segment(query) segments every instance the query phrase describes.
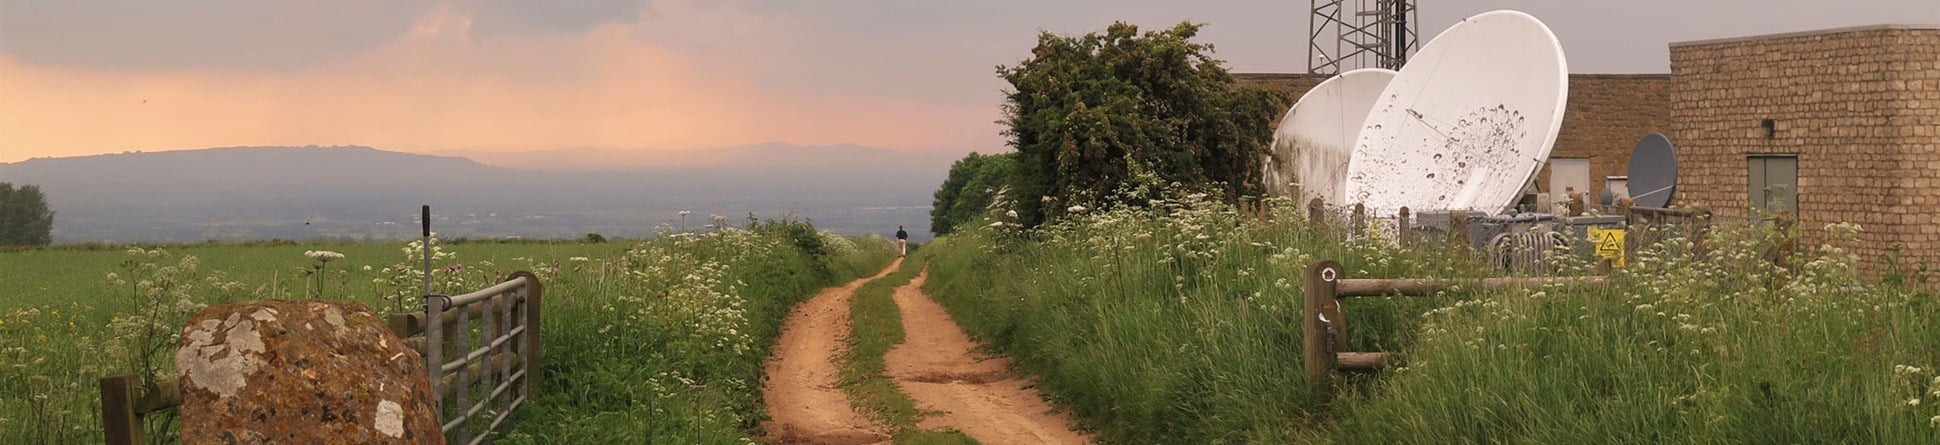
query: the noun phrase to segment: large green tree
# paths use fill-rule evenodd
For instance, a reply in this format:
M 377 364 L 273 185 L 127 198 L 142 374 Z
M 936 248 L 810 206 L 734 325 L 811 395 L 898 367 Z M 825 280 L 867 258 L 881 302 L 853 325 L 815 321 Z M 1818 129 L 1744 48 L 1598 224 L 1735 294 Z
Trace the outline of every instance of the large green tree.
M 0 246 L 43 246 L 51 244 L 51 231 L 54 212 L 49 207 L 39 187 L 34 185 L 24 185 L 17 187 L 10 183 L 0 183 Z
M 1016 157 L 1014 153 L 983 155 L 973 152 L 953 164 L 944 183 L 934 194 L 935 199 L 931 212 L 932 219 L 931 231 L 937 235 L 947 234 L 963 224 L 973 221 L 987 209 L 1012 181 L 1016 168 Z
M 1274 119 L 1288 106 L 1286 97 L 1260 88 L 1236 85 L 1231 75 L 1212 54 L 1212 46 L 1191 41 L 1202 26 L 1185 22 L 1169 29 L 1141 34 L 1136 26 L 1120 22 L 1103 32 L 1069 37 L 1042 32 L 1030 58 L 1013 67 L 998 67 L 998 72 L 1011 86 L 1004 108 L 1010 143 L 1018 152 L 1017 201 L 1025 223 L 1035 225 L 1078 200 L 1107 200 L 1137 172 L 1152 172 L 1166 183 L 1175 182 L 1198 187 L 1218 187 L 1228 201 L 1261 193 L 1261 162 L 1270 150 Z

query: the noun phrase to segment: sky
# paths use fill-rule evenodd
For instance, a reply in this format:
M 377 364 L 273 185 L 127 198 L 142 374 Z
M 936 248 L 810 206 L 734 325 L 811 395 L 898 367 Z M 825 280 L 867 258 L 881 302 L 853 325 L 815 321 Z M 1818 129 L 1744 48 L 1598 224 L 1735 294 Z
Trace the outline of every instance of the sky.
M 1208 24 L 1201 36 L 1235 72 L 1305 72 L 1309 2 L 1249 0 L 896 1 L 892 0 L 592 0 L 588 1 L 260 0 L 0 0 L 0 163 L 47 157 L 244 145 L 364 145 L 407 152 L 483 155 L 558 150 L 602 151 L 607 162 L 670 166 L 720 148 L 772 143 L 812 146 L 851 144 L 942 156 L 1006 150 L 998 123 L 1004 84 L 994 72 L 1027 56 L 1039 31 L 1082 35 L 1121 20 L 1155 30 L 1186 20 Z M 1521 9 L 1547 22 L 1563 43 L 1572 71 L 1582 73 L 1668 72 L 1666 43 L 1883 23 L 1940 24 L 1940 0 L 1717 0 L 1547 1 L 1421 0 L 1420 31 L 1427 38 L 1468 15 L 1495 9 Z

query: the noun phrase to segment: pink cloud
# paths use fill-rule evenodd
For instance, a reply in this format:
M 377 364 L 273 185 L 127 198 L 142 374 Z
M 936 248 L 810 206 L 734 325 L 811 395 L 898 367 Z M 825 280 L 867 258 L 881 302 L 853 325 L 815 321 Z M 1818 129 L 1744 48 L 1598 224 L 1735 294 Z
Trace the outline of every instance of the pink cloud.
M 743 71 L 699 61 L 707 56 L 705 47 L 678 48 L 653 44 L 646 33 L 667 32 L 655 27 L 684 20 L 713 25 L 685 32 L 721 30 L 722 38 L 783 38 L 792 25 L 698 3 L 670 2 L 649 9 L 633 24 L 608 24 L 577 34 L 535 33 L 481 37 L 469 32 L 470 18 L 464 11 L 446 6 L 420 18 L 409 33 L 385 45 L 290 72 L 251 72 L 215 69 L 133 72 L 26 65 L 0 57 L 0 138 L 0 161 L 109 152 L 242 145 L 360 144 L 409 151 L 507 152 L 582 147 L 629 151 L 645 159 L 681 151 L 776 141 L 809 145 L 848 143 L 895 148 L 939 150 L 996 143 L 994 107 L 938 104 L 915 98 L 793 91 L 764 91 Z M 982 144 L 965 144 L 966 125 L 985 130 Z

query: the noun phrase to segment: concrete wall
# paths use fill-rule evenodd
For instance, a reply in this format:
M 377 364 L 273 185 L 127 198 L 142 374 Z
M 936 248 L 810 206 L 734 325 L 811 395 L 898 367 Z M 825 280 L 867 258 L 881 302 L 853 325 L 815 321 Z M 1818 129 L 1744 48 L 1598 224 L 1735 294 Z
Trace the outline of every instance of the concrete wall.
M 1601 193 L 1604 176 L 1625 175 L 1630 154 L 1638 140 L 1650 132 L 1670 132 L 1669 74 L 1573 74 L 1570 78 L 1570 94 L 1561 130 L 1551 157 L 1556 158 L 1591 158 L 1592 179 L 1591 193 Z M 1303 74 L 1234 74 L 1240 84 L 1260 86 L 1282 92 L 1296 100 L 1308 90 L 1325 80 L 1327 76 Z M 1548 187 L 1546 165 L 1537 178 L 1539 187 Z
M 1867 268 L 1877 271 L 1894 246 L 1906 246 L 1907 261 L 1934 264 L 1940 256 L 1940 158 L 1940 26 L 1882 26 L 1671 44 L 1670 118 L 1681 164 L 1677 202 L 1711 208 L 1722 220 L 1743 219 L 1750 213 L 1748 154 L 1797 154 L 1798 166 L 1799 223 L 1808 245 L 1823 241 L 1822 228 L 1831 222 L 1850 221 L 1863 225 L 1861 254 Z M 1775 129 L 1769 136 L 1762 121 L 1772 119 Z

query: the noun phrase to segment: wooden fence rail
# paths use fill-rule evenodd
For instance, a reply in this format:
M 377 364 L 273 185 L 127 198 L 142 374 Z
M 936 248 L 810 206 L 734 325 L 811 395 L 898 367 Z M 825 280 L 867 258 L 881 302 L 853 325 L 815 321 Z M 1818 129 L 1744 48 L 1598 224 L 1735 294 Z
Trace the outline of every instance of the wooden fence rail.
M 431 376 L 432 392 L 443 432 L 452 443 L 476 444 L 481 442 L 516 409 L 536 394 L 542 363 L 540 327 L 542 284 L 536 275 L 524 270 L 511 274 L 505 281 L 478 291 L 457 296 L 425 295 L 426 311 L 391 314 L 387 322 L 389 328 L 425 359 L 427 375 Z M 157 382 L 153 390 L 145 390 L 145 383 L 137 375 L 118 375 L 99 379 L 105 442 L 110 445 L 146 444 L 144 417 L 152 413 L 175 408 L 183 402 L 177 380 Z M 475 434 L 469 427 L 471 418 L 493 407 L 493 402 L 501 402 L 483 433 Z M 469 399 L 475 388 L 486 393 L 474 404 Z M 473 347 L 474 330 L 480 332 L 479 346 Z M 453 401 L 454 410 L 445 410 L 446 401 Z M 472 322 L 483 323 L 474 329 Z
M 1431 296 L 1455 286 L 1477 289 L 1500 290 L 1537 288 L 1549 284 L 1601 284 L 1605 278 L 1598 276 L 1578 277 L 1525 278 L 1435 279 L 1348 279 L 1343 276 L 1344 268 L 1335 260 L 1320 260 L 1309 264 L 1304 275 L 1305 310 L 1303 314 L 1304 370 L 1312 392 L 1320 402 L 1330 401 L 1335 395 L 1340 372 L 1373 372 L 1381 370 L 1398 357 L 1388 352 L 1349 352 L 1347 345 L 1347 326 L 1342 307 L 1343 299 L 1353 297 L 1384 296 Z

